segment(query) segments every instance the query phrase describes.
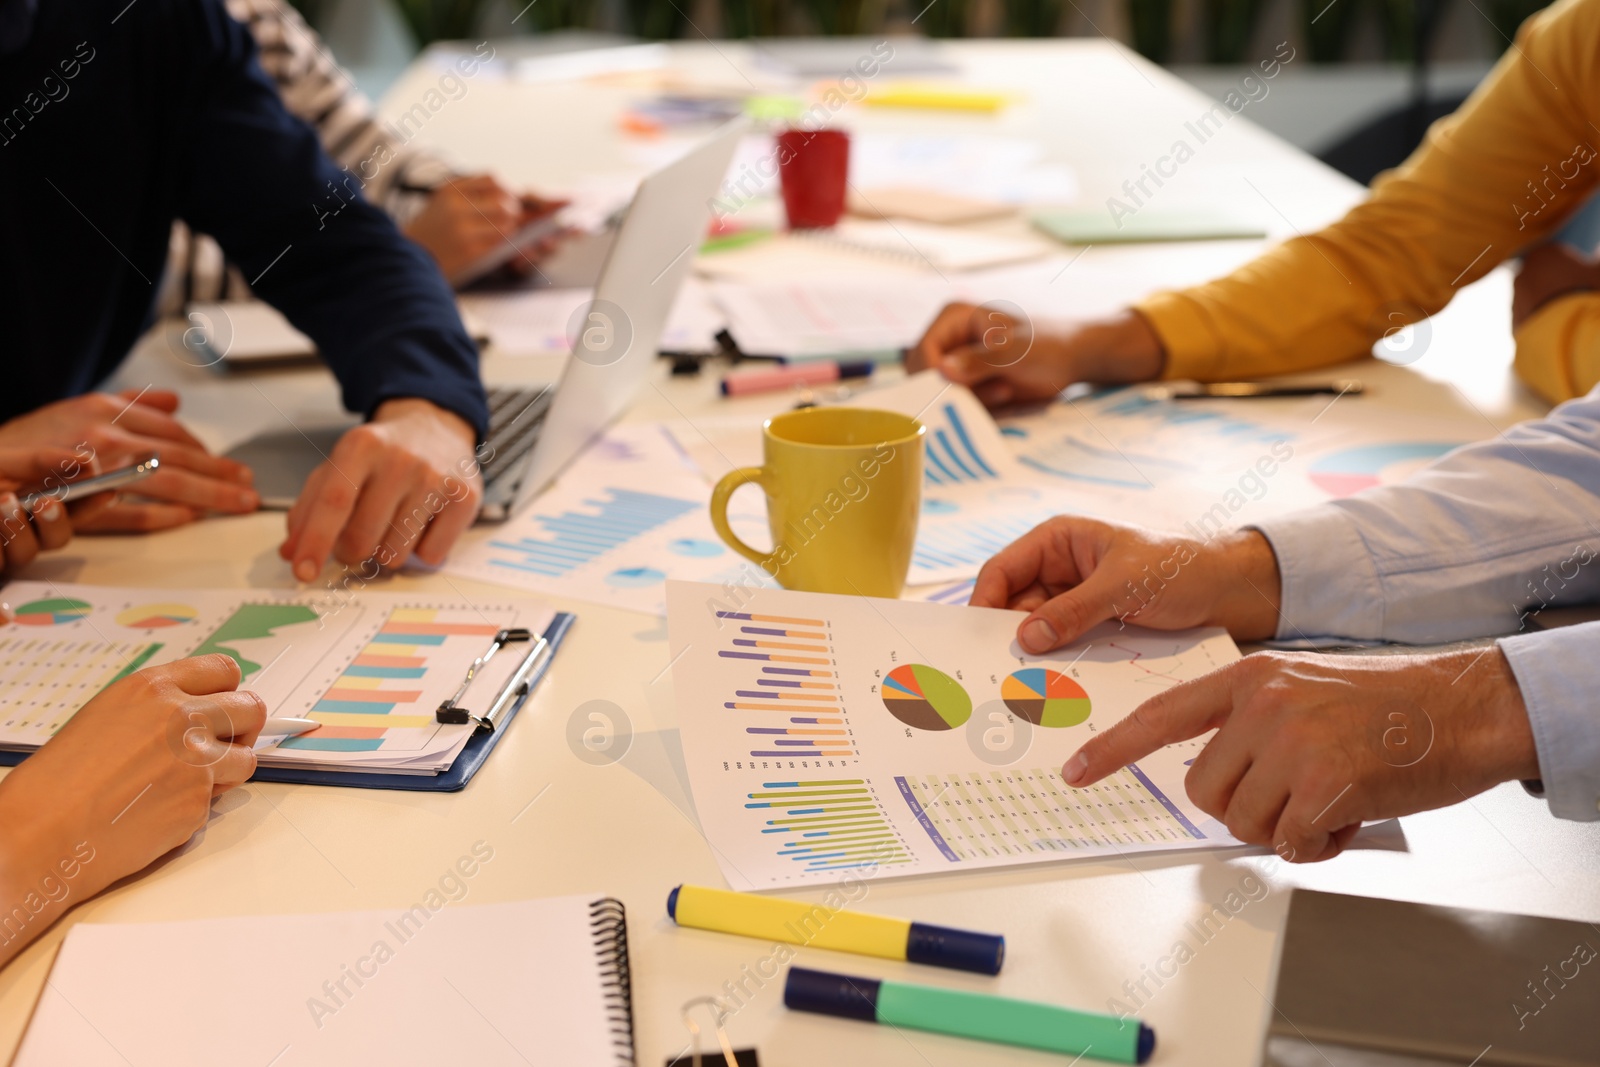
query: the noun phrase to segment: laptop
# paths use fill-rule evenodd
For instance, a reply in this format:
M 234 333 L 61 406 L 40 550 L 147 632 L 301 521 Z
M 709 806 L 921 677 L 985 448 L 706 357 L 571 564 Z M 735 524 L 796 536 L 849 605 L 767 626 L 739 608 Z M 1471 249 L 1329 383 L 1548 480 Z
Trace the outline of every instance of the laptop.
M 749 123 L 742 117 L 727 124 L 682 157 L 647 177 L 640 185 L 610 245 L 563 374 L 555 385 L 541 388 L 487 386 L 491 423 L 481 453 L 485 495 L 482 518 L 501 522 L 529 502 L 629 406 L 649 374 L 666 321 L 710 221 L 710 207 Z M 287 508 L 350 424 L 317 428 L 294 428 L 253 437 L 226 454 L 252 467 L 265 508 Z

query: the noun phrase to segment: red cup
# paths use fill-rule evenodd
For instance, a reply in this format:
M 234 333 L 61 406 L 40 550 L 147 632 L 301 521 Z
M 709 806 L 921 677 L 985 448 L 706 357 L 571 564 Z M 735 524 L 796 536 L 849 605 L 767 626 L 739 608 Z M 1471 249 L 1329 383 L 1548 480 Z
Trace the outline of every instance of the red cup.
M 789 129 L 779 133 L 776 137 L 781 186 L 789 228 L 794 229 L 826 228 L 836 224 L 844 212 L 849 162 L 849 135 L 841 130 L 831 129 L 817 130 Z

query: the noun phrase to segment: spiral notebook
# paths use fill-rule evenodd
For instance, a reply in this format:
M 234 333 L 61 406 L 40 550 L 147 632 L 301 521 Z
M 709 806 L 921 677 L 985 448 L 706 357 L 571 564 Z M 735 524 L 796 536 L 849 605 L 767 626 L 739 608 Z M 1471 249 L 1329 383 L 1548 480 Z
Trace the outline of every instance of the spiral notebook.
M 78 924 L 63 942 L 13 1067 L 125 1067 L 130 1063 L 159 1063 L 166 1067 L 208 1067 L 224 1063 L 290 1067 L 361 1064 L 471 1064 L 477 1067 L 524 1067 L 528 1064 L 634 1065 L 632 997 L 625 911 L 619 900 L 587 896 L 476 905 L 458 903 L 493 859 L 493 849 L 480 841 L 405 910 L 246 917 L 145 924 Z

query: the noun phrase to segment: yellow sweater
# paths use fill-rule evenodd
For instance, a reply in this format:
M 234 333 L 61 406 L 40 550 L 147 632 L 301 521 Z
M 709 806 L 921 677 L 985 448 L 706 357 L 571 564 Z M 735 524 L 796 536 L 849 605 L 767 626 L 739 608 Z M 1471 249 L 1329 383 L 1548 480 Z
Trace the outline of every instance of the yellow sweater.
M 1224 278 L 1181 292 L 1160 293 L 1137 305 L 1166 344 L 1168 377 L 1215 380 L 1300 370 L 1365 355 L 1386 331 L 1440 310 L 1456 292 L 1503 261 L 1553 234 L 1600 180 L 1600 0 L 1562 0 L 1525 22 L 1514 45 L 1460 110 L 1432 125 L 1422 145 L 1401 167 L 1378 178 L 1368 199 L 1330 227 L 1281 245 Z M 1553 402 L 1579 395 L 1600 381 L 1600 292 L 1557 298 L 1524 323 L 1517 335 L 1516 369 L 1530 386 Z

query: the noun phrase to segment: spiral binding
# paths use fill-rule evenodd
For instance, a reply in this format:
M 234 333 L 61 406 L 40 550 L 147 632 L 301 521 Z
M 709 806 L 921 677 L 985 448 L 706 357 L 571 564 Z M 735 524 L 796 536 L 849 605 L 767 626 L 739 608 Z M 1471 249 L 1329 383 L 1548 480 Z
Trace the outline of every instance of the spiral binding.
M 631 973 L 625 907 L 620 900 L 608 897 L 593 901 L 590 906 L 590 926 L 599 957 L 606 1010 L 613 1045 L 617 1048 L 618 1064 L 624 1067 L 635 1067 L 636 1061 Z

